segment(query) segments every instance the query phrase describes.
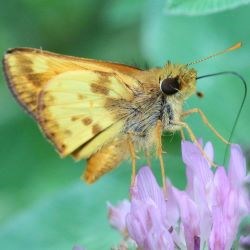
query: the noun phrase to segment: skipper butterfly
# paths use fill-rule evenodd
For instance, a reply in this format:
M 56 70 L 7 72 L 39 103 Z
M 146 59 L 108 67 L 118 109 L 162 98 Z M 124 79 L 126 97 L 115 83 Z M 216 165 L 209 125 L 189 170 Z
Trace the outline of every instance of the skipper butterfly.
M 162 173 L 164 177 L 164 171 L 161 144 L 161 136 L 163 131 L 177 131 L 186 128 L 192 140 L 196 141 L 195 137 L 188 124 L 183 121 L 183 117 L 193 113 L 198 112 L 203 120 L 221 139 L 225 141 L 210 124 L 203 113 L 198 109 L 183 111 L 183 102 L 196 92 L 196 83 L 197 73 L 195 69 L 188 67 L 192 64 L 174 64 L 169 62 L 161 68 L 155 68 L 144 70 L 121 64 L 61 55 L 39 49 L 27 48 L 15 48 L 7 51 L 3 61 L 5 75 L 11 91 L 20 104 L 33 116 L 46 136 L 55 146 L 60 155 L 64 157 L 69 155 L 73 156 L 76 160 L 87 159 L 87 165 L 84 178 L 88 183 L 92 183 L 105 173 L 115 168 L 127 155 L 131 155 L 133 168 L 132 179 L 135 175 L 135 168 L 136 150 L 141 149 L 148 151 L 155 146 L 157 154 L 160 159 Z M 238 43 L 228 49 L 218 53 L 213 56 L 238 48 L 242 45 Z

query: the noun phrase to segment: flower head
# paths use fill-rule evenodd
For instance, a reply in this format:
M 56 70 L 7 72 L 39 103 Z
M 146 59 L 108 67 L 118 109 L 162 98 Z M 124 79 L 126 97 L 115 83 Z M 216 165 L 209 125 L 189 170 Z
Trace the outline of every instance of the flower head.
M 250 209 L 250 202 L 244 187 L 244 182 L 247 178 L 246 173 L 246 165 L 244 157 L 240 148 L 238 145 L 232 145 L 228 173 L 224 167 L 219 167 L 213 172 L 209 163 L 196 145 L 190 142 L 182 141 L 182 154 L 183 160 L 186 166 L 187 186 L 184 191 L 178 190 L 167 180 L 167 199 L 165 199 L 163 191 L 158 185 L 150 167 L 142 167 L 137 174 L 135 184 L 131 191 L 131 206 L 128 212 L 123 214 L 122 218 L 130 238 L 132 238 L 140 249 L 152 250 L 157 249 L 176 249 L 174 248 L 195 250 L 205 246 L 211 250 L 222 249 L 226 250 L 231 248 L 236 236 L 239 223 L 243 216 L 249 213 Z M 213 160 L 213 148 L 211 143 L 207 143 L 204 148 L 205 153 Z

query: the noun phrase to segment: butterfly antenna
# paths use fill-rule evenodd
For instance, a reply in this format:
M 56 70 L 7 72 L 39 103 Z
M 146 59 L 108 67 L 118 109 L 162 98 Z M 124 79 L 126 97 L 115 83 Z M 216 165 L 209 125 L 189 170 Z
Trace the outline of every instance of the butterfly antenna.
M 223 71 L 225 72 L 220 72 L 206 75 L 195 78 L 198 80 L 203 78 L 216 76 L 228 74 L 233 75 L 237 77 L 241 80 L 244 87 L 244 95 L 238 111 L 232 128 L 231 131 L 228 141 L 231 142 L 232 137 L 234 133 L 236 127 L 241 113 L 246 99 L 247 93 L 247 84 L 245 80 L 241 75 L 236 72 L 232 71 Z M 224 158 L 224 164 L 225 166 L 226 157 L 228 150 L 229 144 L 227 144 L 225 153 Z
M 226 49 L 211 55 L 202 59 L 197 60 L 193 62 L 187 64 L 188 66 L 199 63 L 204 61 L 215 57 L 219 55 L 225 54 L 226 53 L 237 49 L 241 47 L 242 47 L 242 42 L 239 42 L 230 47 Z

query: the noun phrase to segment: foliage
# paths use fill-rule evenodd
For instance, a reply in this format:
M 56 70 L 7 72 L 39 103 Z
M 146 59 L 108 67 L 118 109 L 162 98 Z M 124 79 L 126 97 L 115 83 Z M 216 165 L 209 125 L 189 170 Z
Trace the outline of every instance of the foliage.
M 250 2 L 249 0 L 228 0 L 224 1 L 218 0 L 202 0 L 204 1 L 196 0 L 189 1 L 181 0 L 168 0 L 167 3 L 167 12 L 172 14 L 193 15 L 201 15 L 210 14 L 222 11 L 229 10 L 239 7 L 243 5 L 249 4 Z

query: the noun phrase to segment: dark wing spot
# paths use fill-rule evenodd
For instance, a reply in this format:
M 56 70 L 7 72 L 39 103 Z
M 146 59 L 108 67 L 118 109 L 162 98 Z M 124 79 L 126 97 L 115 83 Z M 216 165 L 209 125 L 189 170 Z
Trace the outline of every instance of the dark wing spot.
M 32 84 L 39 87 L 46 82 L 48 82 L 51 78 L 52 77 L 48 74 L 42 73 L 31 73 L 31 69 L 30 68 L 29 72 L 25 72 L 27 73 L 25 76 L 28 81 L 32 82 Z
M 68 129 L 67 128 L 64 132 L 65 135 L 68 136 L 72 135 L 72 132 Z
M 78 98 L 79 100 L 83 100 L 84 98 L 85 97 L 81 94 L 78 94 Z
M 55 138 L 55 134 L 56 133 L 52 132 L 48 135 L 52 138 Z
M 79 117 L 77 116 L 72 116 L 71 119 L 71 121 L 74 121 L 78 120 Z
M 43 103 L 39 105 L 39 109 L 41 110 L 45 110 L 47 108 L 46 104 Z
M 53 130 L 58 130 L 59 128 L 59 124 L 57 122 L 49 120 L 45 120 L 44 118 L 43 122 L 46 123 L 48 123 L 48 127 L 55 129 Z
M 37 106 L 37 100 L 35 99 L 33 99 L 28 102 L 27 100 L 27 105 L 30 106 L 34 106 L 32 107 Z
M 53 102 L 55 100 L 54 96 L 53 96 L 49 93 L 48 92 L 44 92 L 43 97 L 44 95 L 44 100 L 48 102 Z
M 94 93 L 102 94 L 104 95 L 108 95 L 109 93 L 109 89 L 105 86 L 95 83 L 92 83 L 91 86 L 91 91 Z
M 87 117 L 82 120 L 82 121 L 84 125 L 90 125 L 92 123 L 92 119 L 88 117 Z
M 46 123 L 51 122 L 46 118 L 42 117 L 41 119 L 44 124 L 48 124 Z
M 20 70 L 26 72 L 30 73 L 31 71 L 31 70 L 33 63 L 31 59 L 26 56 L 20 55 L 16 55 L 16 64 L 18 64 Z
M 61 144 L 60 149 L 61 153 L 63 151 L 65 151 L 66 147 L 66 145 L 65 144 Z
M 97 124 L 93 125 L 92 129 L 92 133 L 95 135 L 102 131 L 101 127 Z

